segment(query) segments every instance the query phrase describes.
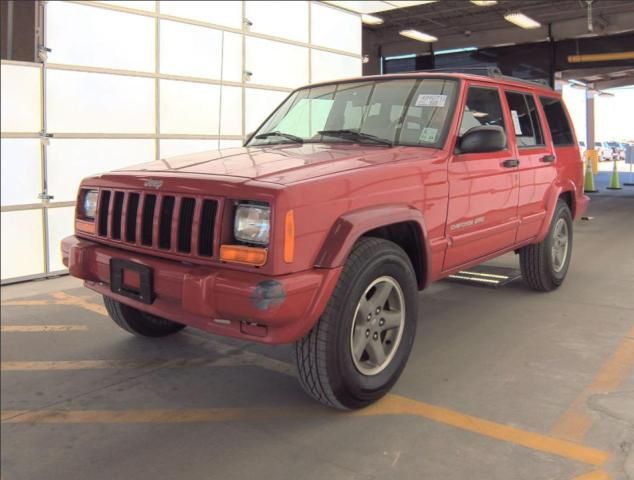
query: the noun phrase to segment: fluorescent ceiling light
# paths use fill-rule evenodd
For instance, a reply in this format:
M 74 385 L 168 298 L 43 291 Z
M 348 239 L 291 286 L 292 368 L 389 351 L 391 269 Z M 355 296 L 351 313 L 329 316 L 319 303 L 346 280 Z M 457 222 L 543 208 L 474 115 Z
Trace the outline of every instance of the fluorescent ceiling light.
M 403 30 L 399 32 L 400 35 L 419 41 L 428 43 L 437 41 L 438 38 L 432 35 L 412 29 L 407 30 Z
M 484 7 L 489 6 L 493 6 L 497 4 L 499 0 L 471 0 L 471 4 L 472 3 L 477 6 Z
M 476 51 L 478 47 L 465 47 L 463 48 L 459 48 L 443 50 L 439 50 L 434 52 L 435 55 L 440 55 L 453 53 L 457 53 L 471 51 Z
M 406 54 L 402 55 L 385 57 L 383 58 L 387 61 L 392 60 L 404 59 L 415 58 L 416 56 L 416 54 Z
M 379 25 L 384 23 L 384 20 L 381 18 L 373 15 L 367 14 L 361 14 L 361 19 L 364 24 L 371 25 Z
M 504 18 L 508 21 L 524 29 L 531 29 L 538 28 L 542 25 L 533 19 L 520 12 L 512 12 L 504 15 Z

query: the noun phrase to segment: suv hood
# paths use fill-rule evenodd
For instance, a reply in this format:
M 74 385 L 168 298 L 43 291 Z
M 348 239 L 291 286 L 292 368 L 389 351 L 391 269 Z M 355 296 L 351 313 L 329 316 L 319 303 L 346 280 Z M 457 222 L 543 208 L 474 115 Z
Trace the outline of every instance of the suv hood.
M 282 184 L 287 184 L 345 171 L 412 158 L 435 158 L 442 154 L 440 150 L 417 147 L 395 147 L 335 144 L 284 144 L 274 146 L 237 148 L 178 156 L 124 168 L 116 172 L 150 172 L 217 175 L 225 177 L 234 177 L 238 181 L 254 180 Z

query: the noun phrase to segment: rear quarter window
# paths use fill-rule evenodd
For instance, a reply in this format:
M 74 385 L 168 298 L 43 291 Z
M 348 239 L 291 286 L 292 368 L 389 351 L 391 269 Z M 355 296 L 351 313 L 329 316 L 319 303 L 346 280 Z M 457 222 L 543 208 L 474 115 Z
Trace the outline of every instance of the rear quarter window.
M 573 134 L 561 100 L 549 97 L 540 97 L 540 101 L 544 110 L 549 129 L 555 146 L 562 146 L 573 145 Z

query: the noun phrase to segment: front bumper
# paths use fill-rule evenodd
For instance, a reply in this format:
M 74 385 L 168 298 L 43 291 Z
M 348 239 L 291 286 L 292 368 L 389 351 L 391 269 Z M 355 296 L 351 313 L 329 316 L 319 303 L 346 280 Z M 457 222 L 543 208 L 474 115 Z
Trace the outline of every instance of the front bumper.
M 330 297 L 342 268 L 318 269 L 275 277 L 246 272 L 196 265 L 153 257 L 103 245 L 98 243 L 71 236 L 64 239 L 61 244 L 63 260 L 71 275 L 85 280 L 85 285 L 92 290 L 143 311 L 216 334 L 271 344 L 288 343 L 302 338 L 318 320 Z M 112 258 L 128 260 L 148 267 L 152 270 L 154 300 L 150 305 L 113 292 L 110 288 L 110 262 Z

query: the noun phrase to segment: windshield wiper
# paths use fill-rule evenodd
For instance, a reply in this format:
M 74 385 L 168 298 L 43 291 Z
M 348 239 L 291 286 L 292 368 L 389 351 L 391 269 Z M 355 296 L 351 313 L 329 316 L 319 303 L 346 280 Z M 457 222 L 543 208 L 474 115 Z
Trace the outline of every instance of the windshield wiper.
M 270 132 L 263 133 L 255 136 L 255 139 L 265 139 L 271 137 L 280 137 L 288 139 L 296 143 L 303 143 L 303 138 L 290 134 L 278 131 L 272 131 Z
M 374 135 L 369 134 L 360 132 L 356 130 L 348 129 L 342 129 L 338 130 L 326 130 L 318 131 L 319 134 L 324 135 L 336 137 L 340 137 L 349 139 L 354 140 L 368 140 L 380 144 L 389 145 L 387 146 L 393 147 L 393 142 L 385 139 L 380 138 Z

